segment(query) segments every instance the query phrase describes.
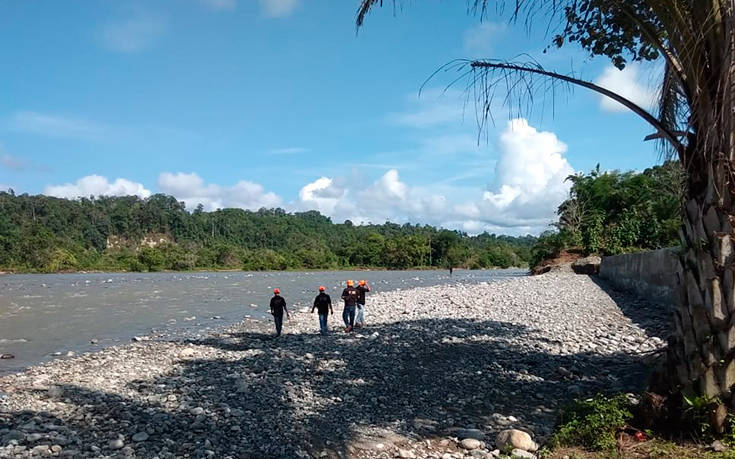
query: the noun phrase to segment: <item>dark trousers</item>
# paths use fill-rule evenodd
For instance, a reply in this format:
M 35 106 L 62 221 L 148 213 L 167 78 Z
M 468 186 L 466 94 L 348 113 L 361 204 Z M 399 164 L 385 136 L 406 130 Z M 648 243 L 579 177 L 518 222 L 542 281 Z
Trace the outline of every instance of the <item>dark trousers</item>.
M 279 315 L 274 315 L 275 324 L 276 330 L 276 335 L 279 336 L 281 335 L 283 320 L 283 314 Z
M 319 315 L 320 330 L 322 334 L 327 334 L 328 330 L 327 321 L 328 315 L 326 314 L 319 314 L 318 317 Z
M 355 306 L 353 305 L 349 306 L 345 305 L 343 312 L 343 319 L 345 323 L 346 326 L 350 326 L 350 327 L 354 326 L 355 310 Z

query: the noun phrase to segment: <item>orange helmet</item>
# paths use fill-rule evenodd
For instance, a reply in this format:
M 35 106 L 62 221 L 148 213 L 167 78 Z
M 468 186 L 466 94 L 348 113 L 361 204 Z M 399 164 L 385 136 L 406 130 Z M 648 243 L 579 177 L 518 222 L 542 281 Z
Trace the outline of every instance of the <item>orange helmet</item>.
M 280 292 L 281 291 L 277 288 L 276 287 L 273 291 L 274 294 L 279 294 Z
M 347 280 L 347 286 L 354 286 L 354 281 L 352 280 Z
M 320 293 L 321 292 L 325 291 L 325 287 L 324 286 L 320 286 L 319 289 Z
M 360 280 L 359 283 L 359 285 L 365 285 L 366 283 L 366 281 L 364 280 Z

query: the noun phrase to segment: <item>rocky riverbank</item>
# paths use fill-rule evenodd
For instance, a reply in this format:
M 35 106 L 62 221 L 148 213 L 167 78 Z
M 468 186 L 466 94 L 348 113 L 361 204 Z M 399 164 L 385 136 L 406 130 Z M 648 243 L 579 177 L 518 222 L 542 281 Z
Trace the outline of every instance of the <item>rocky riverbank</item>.
M 200 340 L 142 341 L 32 368 L 23 373 L 0 379 L 0 457 L 60 456 L 73 457 L 397 457 L 472 458 L 492 457 L 500 433 L 510 428 L 526 432 L 541 444 L 551 432 L 558 407 L 571 398 L 600 391 L 640 390 L 653 358 L 661 351 L 669 317 L 660 307 L 616 293 L 608 294 L 589 277 L 559 273 L 474 285 L 440 286 L 370 295 L 366 316 L 368 327 L 351 334 L 341 332 L 339 316 L 330 318 L 331 336 L 319 336 L 317 315 L 295 310 L 281 338 L 271 340 L 272 324 L 249 320 Z M 517 441 L 531 440 L 516 432 Z

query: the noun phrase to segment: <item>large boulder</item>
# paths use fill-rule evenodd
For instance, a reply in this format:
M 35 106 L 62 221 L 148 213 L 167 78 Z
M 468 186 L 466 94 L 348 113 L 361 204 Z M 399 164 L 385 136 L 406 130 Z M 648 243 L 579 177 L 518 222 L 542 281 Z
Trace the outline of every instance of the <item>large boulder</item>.
M 531 452 L 534 452 L 538 450 L 538 445 L 533 440 L 529 434 L 523 431 L 515 429 L 509 429 L 500 432 L 496 438 L 495 447 L 501 450 L 514 449 L 518 449 Z
M 578 259 L 572 263 L 572 270 L 577 274 L 582 274 L 591 275 L 598 274 L 600 269 L 601 259 L 599 256 L 589 256 L 587 257 Z

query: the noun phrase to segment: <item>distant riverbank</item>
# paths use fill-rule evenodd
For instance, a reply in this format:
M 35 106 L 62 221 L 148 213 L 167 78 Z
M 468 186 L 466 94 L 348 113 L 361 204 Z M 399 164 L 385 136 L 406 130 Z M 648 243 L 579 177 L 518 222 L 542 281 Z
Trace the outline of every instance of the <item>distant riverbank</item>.
M 258 457 L 439 457 L 464 451 L 458 442 L 469 437 L 481 440 L 472 446 L 487 455 L 499 431 L 513 426 L 528 431 L 542 444 L 553 427 L 558 407 L 573 397 L 604 391 L 626 391 L 639 389 L 656 353 L 663 347 L 669 315 L 661 308 L 626 296 L 610 295 L 586 275 L 548 274 L 468 284 L 425 286 L 369 295 L 366 315 L 368 327 L 350 335 L 341 331 L 340 306 L 330 318 L 331 336 L 319 337 L 316 315 L 308 313 L 308 304 L 294 307 L 283 337 L 273 340 L 271 320 L 249 318 L 226 329 L 171 341 L 143 341 L 34 367 L 22 374 L 0 378 L 0 430 L 0 457 L 22 457 L 32 450 L 39 454 L 53 452 L 75 457 L 127 456 Z

